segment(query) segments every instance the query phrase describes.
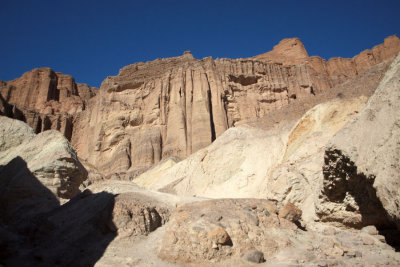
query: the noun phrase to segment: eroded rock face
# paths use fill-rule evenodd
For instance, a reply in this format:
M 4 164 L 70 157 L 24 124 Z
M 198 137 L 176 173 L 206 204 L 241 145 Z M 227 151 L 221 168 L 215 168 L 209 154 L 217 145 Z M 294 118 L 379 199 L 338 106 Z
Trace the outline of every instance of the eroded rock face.
M 117 76 L 108 78 L 103 81 L 99 94 L 89 101 L 87 110 L 79 114 L 75 121 L 72 142 L 81 157 L 96 167 L 107 177 L 111 177 L 117 172 L 121 178 L 132 178 L 161 160 L 172 156 L 183 159 L 208 145 L 229 128 L 268 115 L 279 109 L 301 100 L 310 99 L 327 91 L 333 87 L 361 74 L 367 70 L 357 69 L 356 59 L 347 59 L 337 58 L 326 61 L 317 57 L 309 57 L 299 39 L 289 39 L 283 41 L 264 57 L 248 59 L 208 59 L 196 60 L 189 52 L 180 57 L 161 59 L 145 63 L 138 63 L 122 68 Z M 396 51 L 400 51 L 400 40 L 395 36 L 385 39 L 385 43 L 373 49 L 376 53 L 372 65 L 394 58 Z M 287 62 L 283 55 L 293 61 Z
M 3 107 L 0 114 L 6 116 L 24 121 L 30 125 L 37 133 L 51 129 L 60 131 L 69 139 L 71 138 L 73 125 L 73 115 L 84 110 L 87 100 L 95 95 L 96 89 L 85 84 L 77 84 L 72 76 L 56 72 L 49 68 L 40 68 L 24 73 L 21 77 L 8 82 L 0 82 L 0 97 Z
M 113 211 L 113 223 L 117 230 L 118 238 L 122 238 L 133 237 L 141 235 L 146 235 L 166 223 L 169 219 L 170 213 L 168 206 L 163 203 L 159 202 L 155 198 L 147 197 L 144 195 L 132 193 L 124 193 L 119 195 L 115 199 L 115 203 Z
M 331 208 L 324 210 L 320 210 L 320 216 L 327 221 L 336 220 L 346 224 L 344 217 L 353 219 L 348 223 L 359 225 L 372 224 L 383 226 L 391 223 L 396 223 L 399 229 L 400 215 L 399 211 L 400 201 L 399 189 L 400 183 L 400 171 L 398 163 L 400 159 L 400 147 L 399 143 L 400 137 L 399 122 L 400 114 L 398 107 L 400 96 L 400 56 L 398 56 L 393 63 L 378 87 L 375 93 L 369 100 L 364 109 L 333 138 L 325 153 L 324 178 L 324 196 Z M 348 212 L 353 212 L 354 216 L 349 216 Z
M 256 56 L 254 57 L 263 61 L 274 62 L 278 62 L 289 65 L 303 63 L 309 56 L 303 44 L 299 38 L 287 38 L 289 39 L 284 39 L 277 45 L 276 45 L 272 51 Z
M 298 102 L 306 103 L 307 108 L 299 108 L 296 112 L 303 114 L 307 109 L 319 103 L 316 97 L 328 92 L 333 88 L 365 73 L 376 66 L 391 61 L 400 49 L 400 41 L 395 35 L 385 39 L 384 43 L 362 53 L 352 59 L 334 58 L 327 61 L 316 56 L 309 57 L 301 41 L 296 38 L 282 40 L 272 51 L 254 58 L 244 59 L 217 59 L 207 58 L 200 60 L 194 59 L 190 52 L 185 52 L 183 56 L 144 63 L 138 63 L 122 68 L 117 76 L 105 78 L 99 91 L 86 85 L 76 83 L 71 76 L 56 72 L 48 68 L 35 69 L 12 81 L 0 83 L 1 100 L 0 109 L 1 114 L 27 122 L 37 133 L 50 129 L 59 130 L 72 142 L 80 157 L 95 167 L 107 178 L 111 177 L 125 179 L 133 178 L 161 160 L 170 157 L 182 159 L 207 146 L 227 129 L 277 112 Z M 374 79 L 380 79 L 377 74 Z
M 267 131 L 250 127 L 240 126 L 229 129 L 209 146 L 195 153 L 184 160 L 173 165 L 165 165 L 154 167 L 164 171 L 147 171 L 132 181 L 145 188 L 181 195 L 192 196 L 192 195 L 215 198 L 248 197 L 256 197 L 274 200 L 280 207 L 291 201 L 302 210 L 304 221 L 311 222 L 317 219 L 315 209 L 322 186 L 323 175 L 322 170 L 324 159 L 325 146 L 329 141 L 364 105 L 366 101 L 366 97 L 345 99 L 337 99 L 315 106 L 296 122 L 287 123 L 283 121 Z M 296 219 L 296 211 L 292 217 Z
M 75 152 L 65 137 L 60 133 L 56 131 L 47 131 L 37 135 L 33 133 L 33 130 L 25 123 L 2 116 L 0 116 L 0 123 L 1 127 L 0 138 L 0 152 L 1 202 L 3 207 L 5 207 L 3 215 L 11 218 L 25 216 L 23 213 L 37 212 L 52 208 L 58 204 L 58 199 L 63 198 L 71 198 L 76 194 L 81 183 L 86 179 L 87 173 L 78 160 Z

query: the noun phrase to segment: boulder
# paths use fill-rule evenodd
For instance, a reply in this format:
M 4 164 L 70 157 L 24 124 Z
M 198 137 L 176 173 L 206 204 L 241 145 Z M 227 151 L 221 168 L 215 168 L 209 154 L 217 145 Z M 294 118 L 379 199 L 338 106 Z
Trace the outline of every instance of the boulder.
M 79 161 L 74 150 L 68 141 L 60 132 L 54 131 L 48 131 L 35 135 L 30 127 L 22 122 L 0 116 L 0 123 L 1 127 L 0 138 L 1 142 L 0 161 L 0 193 L 1 201 L 2 205 L 5 209 L 2 215 L 4 218 L 23 217 L 31 213 L 35 213 L 51 209 L 58 205 L 60 199 L 70 199 L 78 193 L 78 189 L 81 183 L 86 179 L 87 173 Z
M 163 238 L 159 256 L 166 261 L 178 263 L 194 263 L 217 262 L 233 258 L 240 258 L 251 250 L 259 250 L 267 256 L 275 254 L 279 250 L 291 245 L 290 234 L 299 231 L 296 225 L 285 219 L 278 219 L 276 206 L 270 201 L 258 199 L 215 199 L 186 204 L 179 207 L 172 213 Z

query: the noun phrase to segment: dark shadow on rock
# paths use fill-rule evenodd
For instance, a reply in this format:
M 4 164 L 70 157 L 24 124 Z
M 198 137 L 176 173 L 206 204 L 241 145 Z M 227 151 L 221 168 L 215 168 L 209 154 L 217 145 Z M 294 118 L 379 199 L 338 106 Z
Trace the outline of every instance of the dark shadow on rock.
M 359 212 L 362 219 L 360 223 L 355 225 L 352 224 L 346 225 L 351 227 L 360 228 L 369 225 L 375 225 L 385 237 L 388 244 L 398 248 L 400 241 L 392 237 L 400 237 L 400 231 L 396 228 L 396 224 L 386 211 L 377 195 L 376 189 L 373 187 L 375 176 L 371 175 L 368 176 L 357 171 L 357 167 L 354 162 L 340 151 L 341 150 L 329 150 L 325 152 L 325 163 L 323 168 L 324 182 L 324 193 L 329 201 L 343 204 L 347 193 L 351 195 L 359 208 Z M 352 206 L 348 205 L 345 210 L 356 212 Z
M 12 117 L 12 106 L 8 104 L 6 100 L 5 100 L 1 94 L 0 95 L 0 115 L 3 115 L 8 117 Z
M 114 206 L 114 195 L 104 192 L 93 194 L 87 191 L 77 196 L 61 207 L 57 198 L 30 172 L 25 161 L 18 156 L 5 166 L 0 166 L 0 264 L 7 266 L 93 266 L 103 254 L 108 245 L 116 237 L 116 228 L 112 222 L 112 214 Z
M 19 226 L 33 216 L 39 213 L 47 212 L 59 206 L 59 202 L 52 192 L 41 183 L 28 168 L 26 162 L 19 156 L 11 160 L 6 166 L 0 166 L 0 208 L 2 212 L 0 214 L 0 220 L 7 224 L 12 224 Z

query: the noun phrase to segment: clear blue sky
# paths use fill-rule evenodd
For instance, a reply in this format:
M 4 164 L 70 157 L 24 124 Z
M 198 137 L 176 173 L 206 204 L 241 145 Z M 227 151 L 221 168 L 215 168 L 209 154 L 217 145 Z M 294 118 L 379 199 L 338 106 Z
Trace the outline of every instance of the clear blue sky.
M 382 42 L 385 37 L 395 34 L 400 37 L 400 0 L 353 0 L 324 0 L 312 1 L 288 0 L 258 1 L 254 0 L 238 1 L 231 0 L 195 1 L 144 0 L 140 1 L 66 0 L 61 1 L 55 0 L 0 0 L 0 80 L 11 80 L 34 68 L 46 66 L 75 77 L 76 81 L 98 87 L 106 76 L 116 75 L 121 67 L 136 62 L 153 60 L 157 58 L 181 55 L 186 50 L 191 50 L 194 56 L 200 59 L 207 56 L 236 58 L 253 56 L 268 51 L 282 39 L 289 37 L 300 37 L 310 55 L 318 55 L 327 59 L 334 56 L 351 57 L 363 50 Z

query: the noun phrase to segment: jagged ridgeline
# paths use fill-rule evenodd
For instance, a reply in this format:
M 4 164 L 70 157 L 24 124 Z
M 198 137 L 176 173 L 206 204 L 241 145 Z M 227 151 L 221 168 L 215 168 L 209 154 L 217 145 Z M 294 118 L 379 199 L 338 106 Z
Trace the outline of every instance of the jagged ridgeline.
M 0 86 L 2 109 L 2 114 L 26 121 L 37 133 L 49 129 L 58 129 L 69 139 L 77 151 L 79 157 L 108 177 L 114 175 L 131 178 L 163 159 L 174 157 L 182 159 L 208 145 L 230 127 L 272 116 L 280 116 L 285 113 L 297 117 L 314 105 L 337 96 L 335 89 L 341 86 L 343 92 L 370 95 L 387 67 L 400 50 L 400 41 L 398 37 L 392 36 L 385 39 L 384 43 L 362 52 L 353 58 L 333 58 L 328 61 L 316 56 L 309 56 L 300 40 L 296 38 L 282 40 L 272 51 L 252 58 L 240 59 L 195 59 L 190 52 L 185 52 L 182 56 L 129 65 L 121 69 L 117 76 L 106 78 L 99 89 L 82 84 L 77 84 L 71 76 L 55 72 L 47 68 L 41 68 L 25 73 L 22 77 L 9 82 L 2 82 Z M 370 72 L 368 83 L 348 91 L 345 84 L 367 72 Z

